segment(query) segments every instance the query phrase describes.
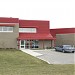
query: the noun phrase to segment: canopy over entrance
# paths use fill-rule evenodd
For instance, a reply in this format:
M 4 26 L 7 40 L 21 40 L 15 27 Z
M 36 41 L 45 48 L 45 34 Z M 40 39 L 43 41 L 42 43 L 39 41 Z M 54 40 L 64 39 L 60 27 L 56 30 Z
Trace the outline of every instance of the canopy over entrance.
M 19 33 L 19 38 L 17 39 L 22 40 L 27 40 L 25 39 L 30 40 L 55 40 L 55 38 L 52 38 L 54 37 L 50 34 L 34 34 L 36 33 L 31 34 L 23 33 Z

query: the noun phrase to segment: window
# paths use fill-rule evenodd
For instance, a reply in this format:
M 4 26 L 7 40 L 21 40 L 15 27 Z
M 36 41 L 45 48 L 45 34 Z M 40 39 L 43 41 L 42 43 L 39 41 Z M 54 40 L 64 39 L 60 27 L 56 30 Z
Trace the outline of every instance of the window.
M 32 43 L 32 48 L 39 48 L 38 42 L 40 41 L 37 40 L 33 40 Z
M 0 26 L 0 32 L 13 32 L 13 27 L 10 27 L 6 26 L 8 27 L 4 26 Z
M 0 31 L 2 31 L 2 27 L 0 27 Z
M 19 28 L 19 32 L 28 33 L 36 33 L 36 28 Z
M 7 27 L 2 27 L 3 29 L 3 31 L 7 31 Z
M 13 27 L 8 27 L 8 31 L 13 31 Z
M 24 40 L 21 40 L 21 45 L 24 45 Z

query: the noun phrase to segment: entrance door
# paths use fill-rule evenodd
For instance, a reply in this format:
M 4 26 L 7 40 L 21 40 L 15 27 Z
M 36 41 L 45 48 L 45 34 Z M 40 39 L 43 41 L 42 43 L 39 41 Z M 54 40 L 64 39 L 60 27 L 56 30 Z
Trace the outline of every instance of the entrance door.
M 25 40 L 25 49 L 30 49 L 30 40 Z
M 27 49 L 34 48 L 38 48 L 38 40 L 20 40 L 20 49 Z
M 25 41 L 24 40 L 20 40 L 20 49 L 25 49 Z
M 20 40 L 20 49 L 29 49 L 30 47 L 30 40 Z

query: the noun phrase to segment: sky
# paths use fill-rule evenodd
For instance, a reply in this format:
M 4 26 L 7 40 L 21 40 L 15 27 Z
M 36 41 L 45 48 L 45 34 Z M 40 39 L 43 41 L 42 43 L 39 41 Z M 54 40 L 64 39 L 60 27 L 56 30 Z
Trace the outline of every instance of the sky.
M 75 29 L 75 0 L 0 0 L 0 17 L 10 17 L 23 19 L 28 20 L 46 20 L 50 21 L 50 28 L 71 28 L 69 27 L 73 28 L 74 27 Z

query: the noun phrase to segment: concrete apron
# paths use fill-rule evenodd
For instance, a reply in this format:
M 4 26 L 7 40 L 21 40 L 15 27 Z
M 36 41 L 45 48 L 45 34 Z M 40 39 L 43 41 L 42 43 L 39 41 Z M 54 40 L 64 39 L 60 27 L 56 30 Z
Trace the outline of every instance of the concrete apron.
M 33 50 L 26 49 L 24 50 L 20 50 L 22 51 L 35 57 L 43 55 L 43 54 L 38 53 L 33 51 Z
M 37 56 L 39 56 L 44 55 L 39 53 L 33 51 L 33 50 L 26 49 L 24 50 L 22 49 L 21 51 L 33 56 L 46 62 L 49 64 L 51 64 L 49 61 L 42 59 Z

